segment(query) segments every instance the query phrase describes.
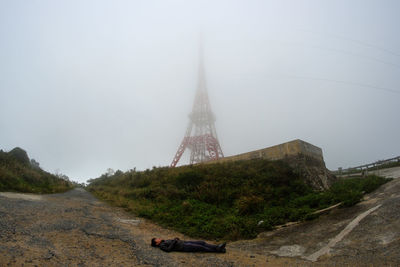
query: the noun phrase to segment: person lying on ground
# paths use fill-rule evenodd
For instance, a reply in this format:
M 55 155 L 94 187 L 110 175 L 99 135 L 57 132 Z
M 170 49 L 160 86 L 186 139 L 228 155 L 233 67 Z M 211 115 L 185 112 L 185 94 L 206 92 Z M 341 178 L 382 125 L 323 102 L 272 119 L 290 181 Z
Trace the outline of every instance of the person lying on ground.
M 174 251 L 187 252 L 214 252 L 225 253 L 226 251 L 225 247 L 227 243 L 223 243 L 218 245 L 209 244 L 204 241 L 184 241 L 177 238 L 169 240 L 164 240 L 160 238 L 151 238 L 151 246 L 158 247 L 162 250 L 168 252 Z

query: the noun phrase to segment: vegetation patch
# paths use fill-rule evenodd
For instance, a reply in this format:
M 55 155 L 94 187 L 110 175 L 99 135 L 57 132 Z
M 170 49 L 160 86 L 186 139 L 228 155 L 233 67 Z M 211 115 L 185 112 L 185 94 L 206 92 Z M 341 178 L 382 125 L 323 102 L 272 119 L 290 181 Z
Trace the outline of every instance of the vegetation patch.
M 340 180 L 333 185 L 330 190 L 322 192 L 314 190 L 305 184 L 304 178 L 294 172 L 292 168 L 283 161 L 270 161 L 262 159 L 201 165 L 193 165 L 174 168 L 163 167 L 139 172 L 132 170 L 124 173 L 118 170 L 113 176 L 105 174 L 96 179 L 90 180 L 89 190 L 99 197 L 136 214 L 142 217 L 148 218 L 164 226 L 170 227 L 194 238 L 235 240 L 255 237 L 259 232 L 272 229 L 276 226 L 287 222 L 312 219 L 318 216 L 312 213 L 340 202 L 345 206 L 350 206 L 360 201 L 364 193 L 370 192 L 389 180 L 381 177 L 373 176 Z
M 63 192 L 73 188 L 73 183 L 49 173 L 43 170 L 39 167 L 39 163 L 34 160 L 35 159 L 30 160 L 26 152 L 22 149 L 17 147 L 9 152 L 0 151 L 0 191 L 28 192 L 33 193 L 54 193 Z

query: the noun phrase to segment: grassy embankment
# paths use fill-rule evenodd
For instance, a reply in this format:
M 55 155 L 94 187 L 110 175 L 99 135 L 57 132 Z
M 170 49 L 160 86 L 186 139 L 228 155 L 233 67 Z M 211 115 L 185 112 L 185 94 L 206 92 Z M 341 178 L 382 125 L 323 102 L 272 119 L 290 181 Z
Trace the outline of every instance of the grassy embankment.
M 343 201 L 343 206 L 351 206 L 358 202 L 364 194 L 372 191 L 388 180 L 375 176 L 342 180 L 333 185 L 329 191 L 321 192 L 315 191 L 305 184 L 300 176 L 294 173 L 290 167 L 282 161 L 252 160 L 171 168 L 164 167 L 138 172 L 132 170 L 125 173 L 119 171 L 114 175 L 109 177 L 105 175 L 91 181 L 88 189 L 100 198 L 122 207 L 142 217 L 148 218 L 164 226 L 170 227 L 192 237 L 211 239 L 222 239 L 231 240 L 255 237 L 259 232 L 271 229 L 275 226 L 291 221 L 306 220 L 316 217 L 312 212 Z
M 63 192 L 73 188 L 73 184 L 70 182 L 60 178 L 41 169 L 36 161 L 30 160 L 25 151 L 20 148 L 15 148 L 9 152 L 0 151 L 0 191 L 26 192 L 37 193 L 54 193 Z

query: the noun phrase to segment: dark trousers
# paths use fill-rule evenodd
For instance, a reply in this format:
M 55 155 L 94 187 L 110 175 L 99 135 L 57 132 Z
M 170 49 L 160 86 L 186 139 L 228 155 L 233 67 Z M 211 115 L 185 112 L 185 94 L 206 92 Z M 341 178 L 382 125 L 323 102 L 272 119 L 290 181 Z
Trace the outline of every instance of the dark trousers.
M 215 245 L 209 244 L 203 241 L 184 241 L 183 250 L 185 252 L 218 252 L 217 249 L 217 245 Z

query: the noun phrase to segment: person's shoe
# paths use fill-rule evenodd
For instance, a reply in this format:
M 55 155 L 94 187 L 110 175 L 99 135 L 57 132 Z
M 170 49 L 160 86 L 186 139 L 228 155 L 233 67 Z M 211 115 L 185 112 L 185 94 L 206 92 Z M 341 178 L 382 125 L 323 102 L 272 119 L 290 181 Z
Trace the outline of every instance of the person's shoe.
M 226 252 L 225 245 L 226 247 L 226 242 L 223 243 L 218 245 L 217 247 L 217 251 L 225 253 Z

